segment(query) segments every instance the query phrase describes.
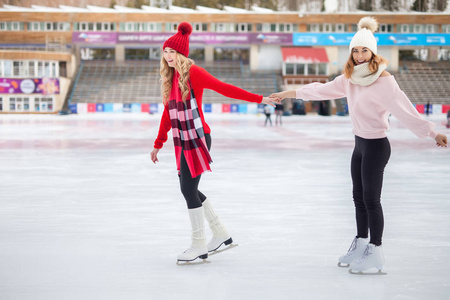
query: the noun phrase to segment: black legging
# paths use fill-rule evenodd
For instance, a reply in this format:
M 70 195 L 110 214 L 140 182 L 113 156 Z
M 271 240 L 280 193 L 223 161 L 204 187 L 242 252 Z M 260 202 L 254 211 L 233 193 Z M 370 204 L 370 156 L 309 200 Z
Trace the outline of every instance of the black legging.
M 188 209 L 192 209 L 197 208 L 202 206 L 202 203 L 207 197 L 198 190 L 198 186 L 200 181 L 201 175 L 194 178 L 191 177 L 191 174 L 184 156 L 183 148 L 182 150 L 180 160 L 180 173 L 179 178 L 181 191 L 186 201 Z M 205 134 L 206 143 L 209 151 L 211 147 L 211 138 L 210 134 Z
M 369 228 L 370 230 L 370 243 L 377 245 L 381 245 L 384 225 L 384 218 L 381 203 L 381 194 L 384 170 L 390 156 L 391 151 L 390 144 L 387 138 L 375 139 L 365 139 L 355 135 L 355 146 L 351 161 L 351 173 L 353 184 L 353 198 L 355 206 L 357 230 L 357 236 L 363 238 L 367 238 Z

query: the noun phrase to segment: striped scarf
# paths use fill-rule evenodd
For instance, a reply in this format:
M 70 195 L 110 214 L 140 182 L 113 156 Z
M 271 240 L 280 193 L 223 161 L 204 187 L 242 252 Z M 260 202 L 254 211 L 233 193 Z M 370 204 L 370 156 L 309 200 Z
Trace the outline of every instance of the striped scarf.
M 209 164 L 212 162 L 207 146 L 202 123 L 191 83 L 188 82 L 190 89 L 190 98 L 183 101 L 181 93 L 178 84 L 178 76 L 174 76 L 170 98 L 171 99 L 168 103 L 169 113 L 172 129 L 178 173 L 180 174 L 180 170 L 181 152 L 182 150 L 193 179 L 206 171 L 211 171 Z

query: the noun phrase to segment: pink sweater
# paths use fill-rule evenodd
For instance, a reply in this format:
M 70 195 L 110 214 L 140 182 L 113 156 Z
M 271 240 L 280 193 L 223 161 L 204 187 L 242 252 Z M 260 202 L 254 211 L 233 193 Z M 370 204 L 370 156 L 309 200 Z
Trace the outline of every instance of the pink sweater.
M 398 119 L 410 130 L 419 137 L 424 138 L 429 137 L 436 138 L 435 124 L 422 118 L 418 112 L 404 93 L 399 87 L 393 76 L 380 77 L 372 84 L 368 86 L 363 86 L 352 84 L 344 75 L 340 75 L 330 82 L 324 84 L 318 83 L 314 83 L 306 85 L 296 91 L 296 98 L 307 100 L 322 100 L 335 99 L 347 97 L 349 112 L 353 128 L 353 133 L 360 137 L 368 139 L 374 139 L 386 137 L 385 131 L 389 128 L 388 117 L 390 112 Z

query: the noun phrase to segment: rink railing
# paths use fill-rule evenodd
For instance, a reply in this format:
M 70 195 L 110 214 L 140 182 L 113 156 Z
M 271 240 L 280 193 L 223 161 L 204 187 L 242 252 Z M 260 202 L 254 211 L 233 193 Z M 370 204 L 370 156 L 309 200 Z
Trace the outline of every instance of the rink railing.
M 163 103 L 71 103 L 69 107 L 70 112 L 74 114 L 93 113 L 148 113 L 153 114 L 162 113 L 164 109 Z M 237 104 L 215 103 L 208 104 L 203 104 L 203 113 L 246 113 L 251 114 L 262 113 L 264 109 L 264 104 L 248 103 Z M 428 114 L 443 114 L 450 110 L 450 104 L 430 104 Z M 426 112 L 426 104 L 414 104 L 418 112 L 422 114 Z
M 76 103 L 69 106 L 70 113 L 76 113 L 80 114 L 87 113 L 148 113 L 153 114 L 162 113 L 164 109 L 163 103 Z M 203 104 L 203 113 L 261 113 L 264 109 L 264 104 L 249 103 L 235 104 L 212 103 L 210 104 Z

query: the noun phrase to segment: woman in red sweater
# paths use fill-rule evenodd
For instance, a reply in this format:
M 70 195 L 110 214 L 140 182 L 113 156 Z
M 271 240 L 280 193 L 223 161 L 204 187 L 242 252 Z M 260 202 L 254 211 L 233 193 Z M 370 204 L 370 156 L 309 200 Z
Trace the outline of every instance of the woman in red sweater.
M 182 22 L 178 28 L 178 32 L 164 43 L 160 69 L 161 79 L 161 92 L 163 97 L 164 111 L 161 119 L 159 131 L 150 157 L 155 164 L 158 160 L 157 154 L 167 140 L 167 132 L 172 129 L 177 167 L 179 176 L 181 191 L 186 201 L 192 228 L 192 244 L 188 249 L 178 256 L 178 262 L 189 262 L 198 258 L 206 259 L 209 252 L 215 251 L 224 244 L 229 246 L 233 242 L 230 235 L 211 206 L 211 202 L 198 190 L 201 174 L 206 171 L 211 171 L 209 164 L 212 162 L 209 152 L 211 144 L 210 129 L 204 118 L 202 107 L 203 89 L 211 89 L 227 97 L 275 106 L 272 99 L 248 92 L 232 85 L 224 83 L 214 77 L 201 67 L 195 66 L 193 60 L 188 58 L 189 52 L 189 36 L 192 31 L 192 26 L 186 22 Z M 204 232 L 204 217 L 208 222 L 213 234 L 212 240 L 207 244 Z

